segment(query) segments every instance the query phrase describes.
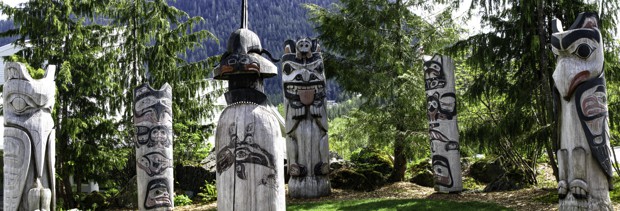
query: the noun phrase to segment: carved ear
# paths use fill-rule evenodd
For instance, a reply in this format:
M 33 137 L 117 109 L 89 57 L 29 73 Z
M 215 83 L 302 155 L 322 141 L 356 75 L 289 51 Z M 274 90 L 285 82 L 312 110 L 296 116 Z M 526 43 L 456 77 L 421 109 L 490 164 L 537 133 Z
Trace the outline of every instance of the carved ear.
M 296 51 L 295 47 L 296 45 L 295 41 L 289 39 L 284 42 L 284 54 L 295 53 Z
M 432 60 L 437 62 L 443 64 L 442 60 L 442 56 L 438 54 L 435 54 L 432 59 Z
M 312 46 L 311 51 L 314 52 L 320 52 L 320 48 L 319 46 L 318 39 L 314 38 L 307 38 L 311 40 Z
M 600 24 L 600 21 L 597 13 L 593 12 L 583 12 L 585 13 L 580 13 L 573 24 L 574 25 L 571 25 L 570 29 L 587 28 L 599 28 Z
M 561 21 L 557 19 L 553 19 L 552 22 L 552 33 L 554 33 L 563 32 L 563 28 L 561 27 L 563 27 Z
M 45 76 L 43 77 L 49 80 L 54 80 L 55 77 L 56 67 L 55 65 L 48 65 L 46 69 Z
M 20 79 L 33 80 L 27 71 L 27 69 L 24 64 L 17 62 L 7 62 L 5 66 L 5 81 L 7 81 L 11 79 Z

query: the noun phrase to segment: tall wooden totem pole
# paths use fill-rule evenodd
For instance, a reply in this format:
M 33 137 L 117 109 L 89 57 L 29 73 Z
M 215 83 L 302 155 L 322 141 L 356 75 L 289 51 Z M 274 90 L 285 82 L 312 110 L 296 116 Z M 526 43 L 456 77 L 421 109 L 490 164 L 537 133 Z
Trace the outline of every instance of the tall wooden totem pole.
M 263 78 L 277 76 L 277 68 L 272 62 L 261 56 L 262 52 L 271 55 L 262 47 L 259 37 L 247 28 L 247 0 L 242 0 L 241 28 L 232 33 L 228 40 L 227 49 L 214 71 L 214 79 L 228 80 L 230 90 L 224 94 L 228 105 L 221 114 L 216 131 L 216 140 L 215 144 L 217 173 L 216 178 L 218 192 L 217 200 L 218 210 L 285 210 L 284 167 L 283 148 L 284 142 L 281 135 L 280 124 L 274 113 L 267 105 L 267 98 L 264 93 Z
M 436 55 L 430 60 L 424 62 L 424 72 L 428 114 L 432 162 L 435 184 L 435 190 L 439 192 L 458 192 L 462 191 L 462 179 L 459 146 L 459 134 L 458 134 L 454 72 L 455 68 L 452 59 L 446 56 Z
M 329 195 L 331 189 L 328 176 L 329 172 L 329 148 L 327 132 L 328 128 L 327 124 L 325 80 L 322 56 L 316 39 L 304 38 L 297 41 L 289 40 L 285 42 L 284 53 L 282 57 L 282 72 L 283 90 L 285 99 L 286 119 L 286 140 L 288 160 L 288 172 L 291 177 L 289 181 L 289 196 L 297 198 L 309 198 Z
M 559 119 L 560 128 L 559 149 L 557 153 L 559 170 L 559 178 L 558 189 L 560 200 L 560 210 L 613 210 L 608 191 L 613 188 L 611 183 L 612 171 L 610 156 L 606 85 L 604 75 L 604 50 L 602 37 L 599 29 L 600 23 L 597 13 L 580 13 L 575 22 L 567 31 L 563 31 L 561 23 L 555 19 L 553 23 L 553 33 L 551 38 L 552 50 L 557 56 L 557 63 L 553 78 L 558 93 Z
M 10 211 L 19 210 L 55 210 L 55 204 L 55 133 L 54 124 L 51 113 L 55 102 L 55 85 L 54 81 L 55 67 L 51 66 L 47 68 L 44 78 L 36 80 L 32 78 L 23 64 L 10 62 L 5 65 L 5 81 L 3 93 L 5 126 L 4 137 L 4 210 Z
M 172 159 L 173 161 L 172 102 L 172 89 L 167 83 L 162 86 L 160 90 L 155 90 L 147 82 L 134 90 L 134 115 L 136 158 L 136 163 L 138 190 L 138 204 L 139 210 L 173 210 L 173 190 L 174 192 L 173 168 Z

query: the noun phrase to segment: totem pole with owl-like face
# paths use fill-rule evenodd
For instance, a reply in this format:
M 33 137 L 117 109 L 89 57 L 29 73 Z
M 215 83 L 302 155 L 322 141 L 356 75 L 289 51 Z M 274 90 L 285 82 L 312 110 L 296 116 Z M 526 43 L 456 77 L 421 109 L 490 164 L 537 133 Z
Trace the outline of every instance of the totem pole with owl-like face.
M 612 173 L 610 154 L 606 86 L 603 69 L 604 59 L 603 53 L 604 51 L 602 37 L 599 29 L 600 23 L 597 13 L 580 13 L 575 22 L 567 31 L 563 31 L 561 23 L 557 20 L 553 21 L 552 49 L 557 58 L 557 64 L 553 76 L 558 97 L 556 103 L 559 107 L 559 122 L 560 128 L 559 149 L 557 153 L 559 172 L 558 190 L 560 201 L 560 210 L 613 210 L 608 192 L 612 187 L 611 179 Z
M 54 124 L 51 113 L 55 102 L 55 87 L 54 78 L 55 66 L 49 66 L 44 77 L 37 80 L 33 79 L 24 65 L 20 63 L 8 62 L 5 67 L 5 82 L 3 91 L 5 124 L 4 143 L 4 210 L 10 211 L 19 210 L 55 210 L 55 135 Z
M 329 148 L 327 132 L 328 128 L 327 123 L 325 80 L 323 61 L 317 39 L 304 38 L 296 41 L 287 40 L 284 45 L 284 53 L 282 57 L 282 76 L 286 115 L 286 140 L 288 160 L 288 173 L 291 177 L 289 181 L 289 196 L 297 198 L 309 198 L 329 195 L 331 189 L 328 176 L 329 172 Z
M 424 68 L 425 86 L 427 99 L 430 140 L 431 145 L 432 167 L 434 175 L 435 185 L 435 190 L 439 192 L 458 192 L 462 191 L 462 185 L 461 168 L 459 148 L 459 138 L 456 113 L 456 108 L 455 81 L 454 72 L 455 68 L 452 59 L 446 56 L 436 55 L 432 57 L 432 59 L 424 62 Z
M 284 142 L 281 135 L 280 124 L 275 113 L 268 105 L 266 96 L 264 92 L 263 79 L 277 75 L 277 68 L 272 62 L 260 55 L 264 53 L 271 55 L 261 45 L 259 37 L 247 28 L 247 0 L 242 0 L 242 21 L 241 28 L 232 33 L 227 44 L 227 50 L 221 58 L 219 65 L 214 69 L 214 79 L 228 80 L 229 90 L 225 95 L 228 105 L 221 114 L 216 131 L 215 149 L 216 155 L 217 206 L 219 210 L 285 210 L 284 165 Z

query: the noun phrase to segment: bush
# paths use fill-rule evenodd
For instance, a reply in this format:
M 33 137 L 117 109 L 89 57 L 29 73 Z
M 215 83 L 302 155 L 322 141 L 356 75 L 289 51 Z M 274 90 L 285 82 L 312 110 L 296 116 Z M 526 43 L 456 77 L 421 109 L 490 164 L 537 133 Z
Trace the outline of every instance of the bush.
M 80 200 L 78 200 L 78 202 L 81 208 L 87 210 L 103 210 L 109 206 L 108 197 L 100 192 L 94 191 L 86 195 L 79 194 L 78 196 Z
M 179 194 L 174 197 L 174 205 L 177 206 L 184 206 L 192 204 L 192 200 L 186 195 L 182 194 Z
M 366 183 L 366 177 L 363 175 L 357 172 L 353 169 L 348 169 L 344 168 L 333 172 L 330 175 L 330 181 L 333 188 L 347 189 L 362 190 L 363 188 L 363 184 Z
M 205 182 L 205 185 L 201 188 L 201 192 L 197 194 L 202 200 L 204 202 L 211 202 L 216 200 L 217 198 L 217 189 L 215 183 L 216 182 Z
M 470 176 L 478 181 L 485 183 L 489 183 L 494 181 L 506 173 L 504 169 L 502 164 L 499 159 L 482 159 L 477 161 L 470 166 L 469 172 L 469 176 Z
M 354 152 L 351 156 L 351 161 L 356 164 L 362 169 L 371 168 L 375 171 L 379 172 L 384 176 L 388 176 L 393 170 L 393 163 L 389 156 L 375 149 L 371 148 L 364 148 L 358 152 Z

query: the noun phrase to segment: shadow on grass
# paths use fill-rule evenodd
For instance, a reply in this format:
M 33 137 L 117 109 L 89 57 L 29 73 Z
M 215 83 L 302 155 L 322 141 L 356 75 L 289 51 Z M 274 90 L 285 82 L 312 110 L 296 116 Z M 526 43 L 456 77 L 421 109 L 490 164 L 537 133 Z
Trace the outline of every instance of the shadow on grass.
M 366 210 L 430 210 L 434 211 L 447 210 L 451 211 L 457 209 L 460 211 L 476 210 L 474 211 L 495 210 L 512 210 L 505 207 L 493 203 L 473 202 L 457 202 L 442 200 L 409 199 L 408 199 L 365 199 L 361 200 L 339 201 L 331 201 L 295 204 L 291 204 L 287 206 L 287 210 L 349 210 L 353 211 Z

